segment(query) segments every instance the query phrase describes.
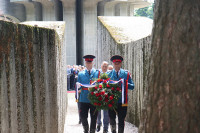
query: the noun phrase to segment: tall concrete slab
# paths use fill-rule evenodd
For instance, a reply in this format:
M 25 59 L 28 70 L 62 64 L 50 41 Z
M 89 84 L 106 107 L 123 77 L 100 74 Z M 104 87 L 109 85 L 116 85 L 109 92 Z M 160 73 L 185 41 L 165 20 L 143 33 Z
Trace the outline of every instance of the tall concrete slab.
M 64 24 L 48 24 L 44 24 L 50 26 L 55 25 L 56 29 L 55 30 L 46 28 L 39 28 L 39 22 L 33 23 L 36 27 L 19 24 L 15 24 L 8 22 L 0 21 L 0 61 L 0 132 L 3 133 L 34 133 L 32 132 L 41 133 L 61 133 L 64 129 L 66 109 L 67 105 L 66 80 L 65 68 L 66 64 L 66 50 L 62 40 L 63 40 Z M 60 29 L 58 31 L 58 25 L 59 25 Z
M 66 49 L 67 55 L 67 64 L 72 65 L 76 64 L 76 0 L 62 0 L 63 6 L 63 21 L 67 22 L 66 23 L 65 34 L 65 42 L 64 42 L 66 45 L 67 51 Z

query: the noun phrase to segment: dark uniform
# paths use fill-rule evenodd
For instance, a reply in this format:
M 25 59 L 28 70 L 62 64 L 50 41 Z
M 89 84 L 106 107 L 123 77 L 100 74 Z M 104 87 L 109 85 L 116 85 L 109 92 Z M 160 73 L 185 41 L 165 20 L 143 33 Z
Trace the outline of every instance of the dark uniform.
M 134 84 L 132 80 L 128 71 L 124 71 L 126 70 L 120 68 L 119 72 L 115 72 L 117 71 L 114 69 L 108 73 L 108 77 L 109 76 L 111 80 L 117 81 L 121 79 L 125 79 L 125 82 L 128 82 L 127 90 L 128 92 L 128 89 L 133 90 L 134 88 Z M 127 112 L 127 103 L 122 104 L 122 98 L 119 98 L 119 99 L 118 103 L 117 108 L 116 110 L 119 115 L 118 116 L 118 133 L 124 133 L 124 122 Z M 112 133 L 116 133 L 116 112 L 114 110 L 109 110 L 109 114 L 110 120 L 111 129 Z M 113 62 L 122 62 L 123 60 L 124 59 L 120 56 L 116 55 L 111 58 L 112 63 Z M 127 101 L 127 98 L 125 94 L 125 98 Z
M 90 110 L 91 123 L 90 124 L 90 133 L 95 133 L 96 125 L 96 123 L 98 111 L 95 112 L 96 108 L 96 107 L 91 104 L 88 98 L 88 92 L 89 94 L 88 88 L 81 87 L 81 91 L 79 99 L 80 105 L 80 111 L 81 121 L 84 129 L 84 133 L 88 133 L 89 127 L 87 117 L 88 119 L 88 111 Z M 79 72 L 78 77 L 78 82 L 82 84 L 90 84 L 90 81 L 93 79 L 97 79 L 99 75 L 99 71 L 93 68 L 90 72 L 87 69 L 84 71 Z M 94 57 L 96 56 L 91 55 L 87 55 L 83 57 L 86 60 L 84 61 L 92 62 Z

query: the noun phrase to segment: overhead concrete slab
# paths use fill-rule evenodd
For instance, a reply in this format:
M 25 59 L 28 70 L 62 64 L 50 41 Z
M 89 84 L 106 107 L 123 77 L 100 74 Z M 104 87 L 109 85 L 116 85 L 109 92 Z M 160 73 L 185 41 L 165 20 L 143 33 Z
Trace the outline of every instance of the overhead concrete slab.
M 115 41 L 119 44 L 123 44 L 141 39 L 150 35 L 151 35 L 152 30 L 153 20 L 150 19 L 145 17 L 125 17 L 119 16 L 121 17 L 113 16 L 106 17 L 102 16 L 99 16 L 98 18 L 101 23 L 105 26 Z

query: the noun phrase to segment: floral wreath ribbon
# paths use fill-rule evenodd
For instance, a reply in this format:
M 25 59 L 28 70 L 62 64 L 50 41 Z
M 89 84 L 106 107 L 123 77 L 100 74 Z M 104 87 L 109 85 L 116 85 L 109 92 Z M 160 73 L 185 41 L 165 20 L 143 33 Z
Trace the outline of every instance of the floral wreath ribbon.
M 111 84 L 116 84 L 121 82 L 122 84 L 122 106 L 127 106 L 128 104 L 128 99 L 127 101 L 128 97 L 128 94 L 127 96 L 128 92 L 128 80 L 122 79 L 118 80 L 120 81 L 115 81 L 111 80 L 107 81 L 108 82 L 110 81 Z M 87 88 L 91 88 L 97 86 L 95 85 L 96 81 L 91 84 L 82 84 L 78 82 L 76 82 L 76 97 L 75 95 L 76 99 L 76 102 L 78 102 L 79 96 L 79 91 L 78 93 L 79 89 L 80 88 L 82 87 Z

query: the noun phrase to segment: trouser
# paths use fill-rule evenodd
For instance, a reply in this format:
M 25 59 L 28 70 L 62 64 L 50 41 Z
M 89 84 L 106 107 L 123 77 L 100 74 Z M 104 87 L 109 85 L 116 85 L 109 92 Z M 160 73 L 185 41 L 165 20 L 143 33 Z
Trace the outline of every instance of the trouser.
M 70 78 L 70 89 L 74 89 L 74 80 L 75 76 L 73 75 L 71 75 Z
M 80 102 L 77 102 L 78 110 L 79 117 L 79 121 L 81 121 L 80 110 Z
M 83 127 L 87 127 L 88 125 L 88 119 L 87 121 L 88 115 L 88 111 L 90 110 L 91 123 L 90 124 L 90 130 L 95 130 L 96 128 L 96 123 L 98 111 L 97 112 L 96 107 L 89 103 L 86 103 L 80 102 L 80 112 L 81 120 Z M 96 109 L 96 113 L 95 111 Z
M 114 111 L 115 110 L 109 110 L 110 125 L 112 126 L 116 126 L 116 119 L 115 121 L 116 117 L 116 113 L 117 112 L 118 114 L 118 133 L 123 133 L 124 132 L 124 128 L 125 124 L 124 122 L 127 112 L 127 106 L 123 107 L 122 108 L 122 104 L 120 103 L 118 103 L 117 108 L 118 109 L 114 109 L 116 110 L 116 112 Z
M 70 90 L 70 76 L 67 76 L 67 90 Z
M 108 110 L 103 110 L 103 124 L 104 128 L 103 126 L 104 130 L 108 130 L 109 123 L 109 119 Z M 98 125 L 102 125 L 101 118 L 101 111 L 98 112 L 97 123 Z

